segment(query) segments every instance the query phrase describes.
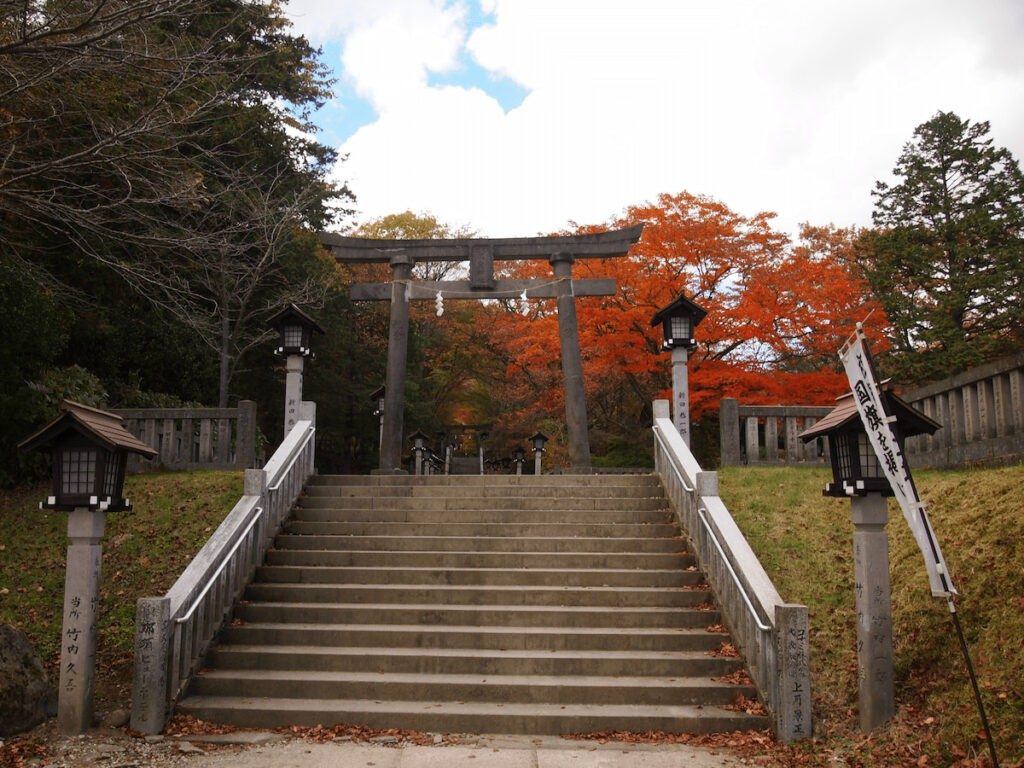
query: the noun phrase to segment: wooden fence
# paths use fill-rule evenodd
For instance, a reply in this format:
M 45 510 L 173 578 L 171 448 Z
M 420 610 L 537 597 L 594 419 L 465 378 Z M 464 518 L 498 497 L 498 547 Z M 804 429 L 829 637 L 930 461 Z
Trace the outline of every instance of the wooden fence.
M 129 458 L 127 472 L 137 472 L 160 468 L 169 469 L 246 469 L 256 465 L 256 405 L 254 401 L 240 401 L 237 408 L 201 408 L 113 409 L 126 423 L 127 430 L 160 453 L 150 461 L 136 456 Z
M 1024 460 L 1024 352 L 997 360 L 943 380 L 907 391 L 900 396 L 917 409 L 941 423 L 943 427 L 932 436 L 918 436 L 907 440 L 906 453 L 911 467 L 955 467 L 1004 464 Z
M 741 405 L 733 398 L 723 398 L 720 407 L 720 465 L 725 466 L 744 464 L 765 464 L 828 463 L 827 442 L 821 439 L 804 444 L 796 436 L 832 410 L 830 407 Z
M 1024 460 L 1024 352 L 986 364 L 957 375 L 901 393 L 901 397 L 918 410 L 943 425 L 933 436 L 921 435 L 906 440 L 906 453 L 912 468 L 950 468 L 1011 463 Z M 795 436 L 832 410 L 828 407 L 782 406 L 742 406 L 733 398 L 724 398 L 720 407 L 721 466 L 743 464 L 828 462 L 827 441 L 822 439 L 803 445 Z

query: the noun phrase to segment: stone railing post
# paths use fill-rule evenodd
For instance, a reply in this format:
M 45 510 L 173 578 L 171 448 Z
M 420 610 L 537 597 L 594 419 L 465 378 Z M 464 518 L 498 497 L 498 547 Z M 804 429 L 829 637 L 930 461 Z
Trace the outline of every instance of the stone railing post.
M 238 402 L 238 416 L 236 426 L 236 469 L 247 469 L 254 466 L 256 454 L 256 437 L 257 421 L 256 402 L 249 400 L 243 400 Z
M 812 736 L 809 653 L 809 623 L 807 606 L 795 604 L 780 604 L 775 607 L 775 638 L 777 671 L 774 710 L 776 735 L 784 743 L 789 743 Z
M 136 614 L 132 706 L 130 725 L 133 730 L 146 734 L 157 734 L 163 730 L 167 716 L 169 655 L 171 627 L 169 614 L 170 599 L 164 596 L 138 599 Z
M 719 419 L 720 433 L 720 462 L 722 466 L 733 466 L 741 464 L 738 401 L 734 398 L 723 398 L 720 403 Z

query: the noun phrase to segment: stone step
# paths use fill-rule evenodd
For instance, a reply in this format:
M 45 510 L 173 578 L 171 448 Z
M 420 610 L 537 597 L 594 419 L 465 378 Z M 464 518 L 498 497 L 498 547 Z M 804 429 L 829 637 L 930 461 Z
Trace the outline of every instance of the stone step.
M 637 651 L 469 649 L 385 647 L 332 647 L 301 645 L 250 645 L 233 644 L 214 646 L 207 656 L 207 664 L 218 669 L 317 671 L 409 672 L 433 674 L 611 676 L 628 675 L 663 677 L 725 676 L 741 669 L 741 662 L 735 658 L 713 656 L 704 651 Z
M 519 510 L 547 510 L 555 513 L 565 510 L 663 510 L 669 515 L 669 509 L 664 496 L 621 498 L 582 498 L 571 496 L 545 496 L 529 495 L 518 498 L 501 497 L 487 498 L 459 497 L 450 498 L 442 496 L 425 498 L 404 497 L 352 496 L 324 496 L 306 494 L 299 499 L 297 507 L 306 509 L 461 510 L 505 510 L 511 512 Z
M 556 538 L 600 538 L 615 539 L 635 537 L 668 538 L 678 534 L 678 528 L 674 525 L 654 523 L 563 524 L 558 523 L 409 523 L 369 522 L 314 522 L 293 520 L 285 523 L 284 532 L 297 535 L 390 536 L 399 535 L 421 537 L 494 537 L 517 538 L 545 537 Z
M 373 585 L 275 584 L 253 583 L 245 590 L 245 599 L 252 601 L 321 603 L 424 603 L 444 605 L 462 604 L 483 605 L 493 604 L 508 605 L 589 606 L 621 607 L 630 606 L 665 607 L 693 607 L 708 601 L 711 593 L 700 589 L 671 588 L 563 587 L 539 587 L 475 585 L 451 586 L 426 586 L 411 584 Z
M 768 728 L 768 719 L 716 707 L 686 706 L 517 704 L 421 701 L 252 698 L 190 696 L 178 704 L 178 711 L 205 720 L 249 727 L 272 728 L 290 725 L 310 726 L 346 723 L 378 728 L 400 727 L 423 731 L 468 733 L 561 734 L 620 730 L 629 731 L 655 730 L 697 734 Z
M 311 646 L 388 647 L 501 650 L 707 651 L 718 648 L 724 639 L 722 634 L 709 632 L 704 628 L 623 628 L 607 627 L 585 628 L 512 626 L 418 626 L 407 624 L 333 624 L 319 623 L 248 622 L 225 627 L 221 634 L 221 644 Z
M 346 723 L 433 731 L 548 734 L 604 730 L 699 732 L 768 727 L 767 719 L 724 708 L 739 695 L 753 699 L 753 687 L 716 681 L 741 669 L 742 660 L 714 653 L 729 637 L 707 629 L 722 622 L 655 476 L 416 476 L 314 476 L 234 612 L 236 622 L 223 629 L 177 711 L 213 721 L 252 727 Z
M 430 510 L 426 509 L 318 508 L 300 507 L 295 509 L 291 520 L 306 522 L 383 522 L 430 523 L 559 523 L 563 524 L 656 523 L 675 523 L 672 512 L 664 509 L 589 509 L 573 510 L 561 509 L 554 511 L 541 509 L 533 510 L 490 509 Z
M 559 475 L 524 476 L 506 475 L 464 476 L 455 477 L 440 475 L 421 476 L 403 475 L 314 475 L 309 478 L 307 487 L 326 485 L 331 486 L 444 486 L 465 487 L 488 486 L 521 486 L 530 488 L 557 487 L 562 488 L 579 487 L 626 486 L 661 489 L 660 479 L 654 474 L 580 475 L 565 474 Z
M 575 629 L 580 627 L 603 628 L 701 628 L 721 623 L 721 614 L 707 604 L 691 607 L 626 606 L 610 611 L 603 607 L 522 605 L 451 605 L 395 603 L 306 603 L 261 601 L 257 602 L 245 601 L 236 608 L 235 615 L 244 622 L 282 622 L 295 623 L 318 622 L 330 624 L 346 623 L 415 625 L 421 627 L 441 625 L 471 625 L 498 627 L 524 626 Z
M 683 552 L 682 542 L 678 542 L 681 551 L 672 553 L 618 553 L 596 552 L 568 553 L 563 552 L 543 553 L 506 552 L 384 551 L 377 550 L 359 551 L 272 549 L 267 552 L 267 564 L 291 566 L 364 567 L 388 567 L 485 568 L 489 569 L 512 568 L 537 569 L 580 568 L 599 568 L 645 570 L 660 570 L 670 568 L 681 570 L 695 567 L 695 557 Z
M 268 565 L 257 569 L 256 581 L 266 583 L 412 585 L 453 585 L 600 587 L 671 587 L 694 586 L 704 583 L 703 575 L 695 571 L 677 570 L 581 569 L 505 569 L 414 567 L 376 567 L 292 566 Z
M 532 497 L 620 498 L 663 497 L 662 489 L 658 484 L 552 485 L 539 486 L 521 485 L 486 485 L 482 484 L 466 485 L 410 485 L 345 485 L 310 483 L 304 490 L 304 496 L 347 497 L 375 497 L 380 499 L 402 497 L 423 499 L 430 498 L 470 498 L 479 499 L 490 498 L 517 499 Z
M 304 672 L 269 670 L 215 670 L 195 678 L 189 690 L 189 696 L 213 696 L 303 698 L 333 700 L 363 697 L 375 700 L 421 700 L 428 696 L 435 701 L 460 702 L 559 704 L 569 705 L 579 703 L 610 705 L 628 703 L 632 705 L 690 705 L 721 706 L 732 704 L 739 694 L 752 700 L 755 696 L 754 686 L 728 684 L 701 677 L 682 677 L 662 678 L 615 676 L 578 676 L 570 678 L 538 675 L 511 675 L 431 674 L 364 672 L 318 672 L 312 675 Z
M 685 541 L 676 538 L 628 537 L 615 538 L 578 536 L 570 538 L 536 537 L 454 536 L 373 535 L 280 535 L 274 540 L 277 549 L 322 550 L 443 551 L 484 551 L 526 553 L 587 552 L 622 553 L 674 553 L 686 548 Z

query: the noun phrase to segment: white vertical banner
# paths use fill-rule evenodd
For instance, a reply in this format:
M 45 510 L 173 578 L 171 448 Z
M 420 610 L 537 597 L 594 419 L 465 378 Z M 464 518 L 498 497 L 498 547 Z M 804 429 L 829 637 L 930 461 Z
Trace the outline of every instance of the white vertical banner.
M 947 598 L 957 593 L 949 575 L 942 553 L 929 520 L 924 503 L 920 499 L 904 454 L 893 428 L 896 417 L 888 412 L 887 403 L 883 397 L 865 339 L 862 326 L 858 323 L 856 331 L 838 353 L 848 377 L 858 411 L 871 445 L 890 484 L 908 525 L 923 555 L 933 596 Z

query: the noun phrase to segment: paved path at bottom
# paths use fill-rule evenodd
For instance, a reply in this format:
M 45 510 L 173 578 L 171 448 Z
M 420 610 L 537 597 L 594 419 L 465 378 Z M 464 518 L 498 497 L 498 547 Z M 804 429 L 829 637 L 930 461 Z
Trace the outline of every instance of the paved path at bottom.
M 298 740 L 289 740 L 231 752 L 224 751 L 190 755 L 187 764 L 196 768 L 345 768 L 545 768 L 729 768 L 743 763 L 710 751 L 679 745 L 654 746 L 648 745 L 599 744 L 558 739 L 536 739 L 511 737 L 480 737 L 476 746 L 390 746 L 347 743 L 314 743 Z

